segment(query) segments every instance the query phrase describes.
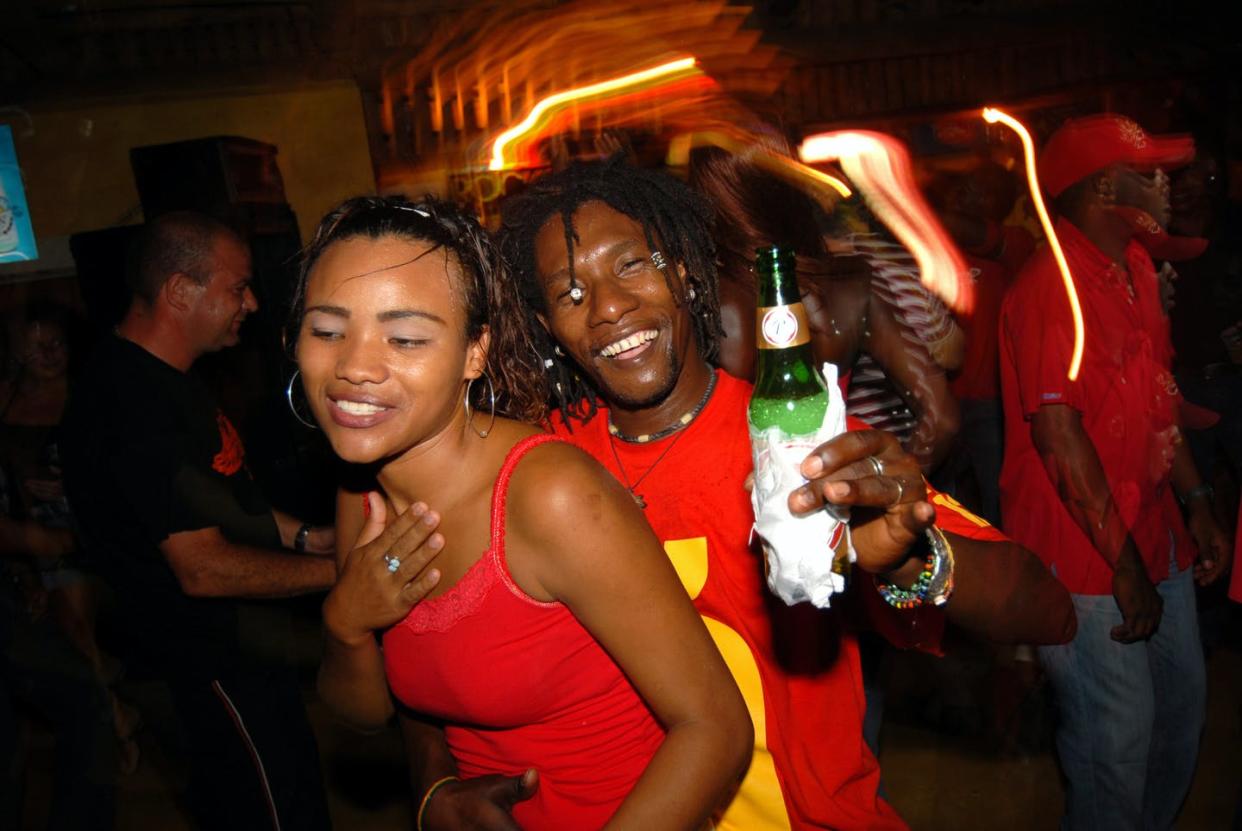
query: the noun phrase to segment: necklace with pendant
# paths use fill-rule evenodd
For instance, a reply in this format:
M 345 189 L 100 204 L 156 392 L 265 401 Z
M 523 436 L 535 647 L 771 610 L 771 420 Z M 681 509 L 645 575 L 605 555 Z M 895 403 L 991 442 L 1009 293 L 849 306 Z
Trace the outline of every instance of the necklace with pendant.
M 610 413 L 608 422 L 609 436 L 609 445 L 615 460 L 621 479 L 637 505 L 642 509 L 648 507 L 645 498 L 636 491 L 641 484 L 670 452 L 684 434 L 684 430 L 704 409 L 714 390 L 717 376 L 712 371 L 707 388 L 698 403 L 671 427 L 655 433 L 632 437 L 623 434 L 613 426 Z M 615 438 L 634 444 L 646 444 L 666 437 L 677 432 L 677 435 L 638 479 L 631 483 L 616 448 Z
M 674 447 L 684 433 L 679 433 L 661 453 L 646 471 L 635 481 L 631 484 L 628 474 L 626 473 L 616 449 L 615 443 L 610 435 L 609 444 L 618 468 L 622 481 L 638 506 L 643 509 L 647 508 L 647 503 L 642 495 L 638 493 L 637 489 L 656 467 Z

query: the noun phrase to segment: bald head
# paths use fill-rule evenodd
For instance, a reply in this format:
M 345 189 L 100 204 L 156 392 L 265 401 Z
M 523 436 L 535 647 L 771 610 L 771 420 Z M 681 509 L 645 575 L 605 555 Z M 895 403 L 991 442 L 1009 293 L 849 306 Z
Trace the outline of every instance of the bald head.
M 173 274 L 182 273 L 204 286 L 210 279 L 213 253 L 217 241 L 223 236 L 241 242 L 236 233 L 226 225 L 206 215 L 189 211 L 178 211 L 161 215 L 148 222 L 139 233 L 127 261 L 126 282 L 136 298 L 140 298 L 149 305 L 155 303 L 164 284 Z

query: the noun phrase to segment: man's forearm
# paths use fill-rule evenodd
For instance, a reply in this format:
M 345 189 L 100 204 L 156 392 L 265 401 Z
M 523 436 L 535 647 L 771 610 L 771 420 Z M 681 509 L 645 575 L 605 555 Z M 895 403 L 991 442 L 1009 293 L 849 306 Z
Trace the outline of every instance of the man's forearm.
M 945 536 L 954 551 L 954 593 L 945 607 L 947 618 L 958 626 L 999 643 L 1058 644 L 1072 639 L 1076 630 L 1076 619 L 1071 597 L 1066 589 L 1033 553 L 1015 543 L 973 540 L 946 532 Z
M 951 448 L 960 423 L 959 407 L 950 390 L 945 376 L 917 335 L 898 321 L 890 307 L 882 301 L 873 299 L 869 307 L 869 333 L 864 344 L 865 349 L 887 373 L 890 381 L 909 406 L 917 421 L 908 449 L 918 460 L 925 473 L 929 473 L 943 460 Z
M 270 598 L 289 597 L 328 590 L 337 577 L 335 563 L 328 559 L 276 552 L 261 548 L 240 547 L 211 568 L 206 583 L 200 585 L 207 595 L 252 598 Z
M 1178 497 L 1190 507 L 1190 503 L 1197 494 L 1207 495 L 1207 491 L 1201 490 L 1204 483 L 1186 443 L 1183 439 L 1175 445 L 1172 465 L 1170 473 L 1170 480 Z M 1206 500 L 1210 505 L 1211 499 Z
M 444 777 L 456 775 L 458 771 L 456 762 L 447 744 L 443 728 L 414 714 L 400 712 L 399 718 L 405 745 L 410 774 L 411 787 L 416 799 L 420 799 L 431 785 Z
M 1141 557 L 1128 528 L 1119 513 L 1098 453 L 1082 425 L 1079 415 L 1068 406 L 1042 407 L 1032 420 L 1032 436 L 1047 473 L 1064 507 L 1098 552 L 1115 571 L 1119 566 L 1132 567 L 1141 564 Z
M 334 583 L 336 575 L 335 564 L 327 558 L 308 557 L 228 542 L 213 529 L 172 536 L 162 547 L 184 592 L 195 597 L 275 598 L 294 596 L 326 590 Z M 192 535 L 190 540 L 177 539 Z

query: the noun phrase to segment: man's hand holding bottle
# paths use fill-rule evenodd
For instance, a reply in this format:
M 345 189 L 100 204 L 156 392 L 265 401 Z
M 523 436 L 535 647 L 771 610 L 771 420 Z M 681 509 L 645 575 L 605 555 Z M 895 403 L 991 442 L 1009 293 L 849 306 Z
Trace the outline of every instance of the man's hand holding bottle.
M 859 567 L 870 573 L 889 574 L 907 565 L 911 550 L 935 521 L 935 509 L 927 500 L 927 491 L 917 459 L 903 449 L 895 437 L 879 429 L 846 432 L 817 447 L 802 463 L 801 473 L 810 481 L 790 495 L 789 508 L 795 514 L 809 513 L 828 503 L 851 506 L 851 531 Z

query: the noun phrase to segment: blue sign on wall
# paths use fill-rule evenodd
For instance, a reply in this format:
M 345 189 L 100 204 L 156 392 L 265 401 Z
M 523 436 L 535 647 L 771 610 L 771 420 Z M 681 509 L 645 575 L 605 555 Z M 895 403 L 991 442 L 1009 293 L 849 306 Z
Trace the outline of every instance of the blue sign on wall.
M 11 130 L 7 125 L 0 125 L 0 263 L 33 260 L 38 258 L 35 238 L 30 220 Z

